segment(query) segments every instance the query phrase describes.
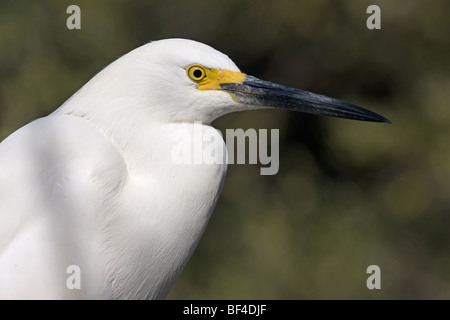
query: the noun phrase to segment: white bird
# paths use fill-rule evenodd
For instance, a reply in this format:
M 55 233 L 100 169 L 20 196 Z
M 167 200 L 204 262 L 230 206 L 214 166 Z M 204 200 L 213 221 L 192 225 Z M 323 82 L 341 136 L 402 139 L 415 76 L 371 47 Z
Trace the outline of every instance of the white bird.
M 370 111 L 336 99 L 274 84 L 243 74 L 227 56 L 206 45 L 191 40 L 169 39 L 148 43 L 123 56 L 101 71 L 52 114 L 34 121 L 14 132 L 0 144 L 0 299 L 160 299 L 165 298 L 198 244 L 222 189 L 227 164 L 177 164 L 173 162 L 174 133 L 181 130 L 190 134 L 194 129 L 194 122 L 201 121 L 202 131 L 211 130 L 210 122 L 229 112 L 261 108 L 271 106 L 318 114 L 362 120 L 384 122 L 388 120 Z M 80 287 L 70 287 L 69 278 L 79 272 Z M 224 140 L 217 134 L 213 142 L 224 149 Z M 72 273 L 71 265 L 78 268 Z

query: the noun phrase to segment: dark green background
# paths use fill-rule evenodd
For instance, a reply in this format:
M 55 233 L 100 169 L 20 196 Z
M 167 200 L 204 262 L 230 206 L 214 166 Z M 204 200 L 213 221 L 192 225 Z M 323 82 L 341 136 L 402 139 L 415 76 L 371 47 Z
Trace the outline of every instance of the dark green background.
M 268 80 L 340 98 L 368 108 L 389 118 L 394 124 L 376 124 L 320 117 L 275 110 L 245 112 L 227 115 L 213 123 L 218 129 L 255 128 L 280 129 L 280 170 L 276 176 L 259 176 L 259 165 L 230 165 L 222 196 L 198 248 L 169 297 L 180 299 L 314 299 L 321 298 L 450 299 L 450 246 L 448 229 L 450 221 L 450 81 L 449 0 L 374 1 L 335 0 L 225 1 L 47 1 L 1 0 L 0 5 L 0 139 L 32 120 L 54 110 L 108 63 L 131 50 L 151 40 L 174 37 L 188 38 L 204 42 L 229 55 L 244 72 Z M 66 7 L 77 3 L 81 8 L 82 30 L 68 30 Z M 368 30 L 366 9 L 371 3 L 381 6 L 381 30 Z M 381 267 L 381 290 L 368 290 L 366 268 L 373 263 Z

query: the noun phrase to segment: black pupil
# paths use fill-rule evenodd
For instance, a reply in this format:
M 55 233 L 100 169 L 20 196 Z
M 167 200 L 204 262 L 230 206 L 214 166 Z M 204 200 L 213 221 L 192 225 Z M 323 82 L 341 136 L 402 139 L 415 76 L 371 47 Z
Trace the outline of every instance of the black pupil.
M 197 69 L 193 71 L 193 76 L 196 78 L 201 78 L 203 74 L 203 72 L 199 69 Z

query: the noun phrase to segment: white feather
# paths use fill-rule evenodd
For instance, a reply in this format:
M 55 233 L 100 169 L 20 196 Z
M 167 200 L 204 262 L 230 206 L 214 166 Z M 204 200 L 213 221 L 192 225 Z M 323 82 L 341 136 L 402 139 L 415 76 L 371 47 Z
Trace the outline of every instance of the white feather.
M 187 77 L 185 69 L 189 64 L 200 63 L 211 68 L 239 71 L 228 57 L 205 45 L 190 40 L 172 39 L 149 43 L 120 58 L 98 74 L 57 110 L 49 116 L 36 120 L 15 132 L 0 144 L 0 298 L 64 299 L 81 298 L 91 299 L 116 298 L 164 298 L 192 254 L 202 234 L 221 191 L 226 170 L 226 164 L 177 165 L 172 158 L 174 131 L 181 130 L 193 133 L 195 121 L 203 121 L 202 130 L 211 130 L 208 124 L 217 117 L 239 107 L 228 94 L 215 90 L 200 92 Z M 81 289 L 68 289 L 66 282 L 70 275 L 66 272 L 69 265 L 78 265 L 81 270 Z M 225 148 L 222 139 L 217 132 L 215 142 L 218 148 Z

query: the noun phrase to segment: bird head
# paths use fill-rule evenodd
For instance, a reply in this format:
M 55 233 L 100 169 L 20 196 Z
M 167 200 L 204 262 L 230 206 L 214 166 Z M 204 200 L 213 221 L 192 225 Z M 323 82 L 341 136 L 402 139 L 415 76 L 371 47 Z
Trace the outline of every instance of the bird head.
M 189 122 L 200 121 L 206 124 L 223 115 L 232 112 L 273 107 L 314 114 L 359 120 L 390 123 L 389 120 L 373 112 L 347 102 L 322 95 L 273 83 L 242 73 L 228 56 L 204 44 L 195 41 L 182 39 L 167 39 L 151 42 L 134 50 L 117 60 L 92 79 L 85 87 L 83 96 L 91 97 L 88 105 L 97 100 L 102 105 L 108 105 L 108 113 L 118 112 L 119 118 L 134 113 L 144 115 L 151 119 L 172 122 Z
M 204 44 L 190 40 L 176 39 L 168 39 L 150 43 L 147 48 L 156 61 L 160 64 L 157 80 L 160 86 L 167 85 L 165 90 L 158 91 L 164 96 L 160 97 L 161 102 L 173 99 L 172 106 L 177 106 L 177 110 L 173 110 L 175 119 L 179 121 L 200 121 L 209 122 L 229 112 L 272 107 L 315 114 L 359 120 L 381 122 L 391 122 L 385 118 L 368 110 L 340 100 L 298 89 L 276 84 L 242 73 L 228 56 Z

